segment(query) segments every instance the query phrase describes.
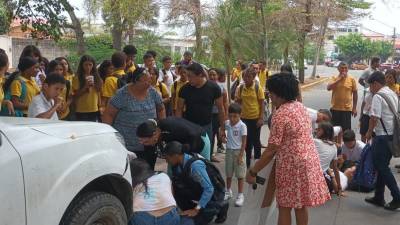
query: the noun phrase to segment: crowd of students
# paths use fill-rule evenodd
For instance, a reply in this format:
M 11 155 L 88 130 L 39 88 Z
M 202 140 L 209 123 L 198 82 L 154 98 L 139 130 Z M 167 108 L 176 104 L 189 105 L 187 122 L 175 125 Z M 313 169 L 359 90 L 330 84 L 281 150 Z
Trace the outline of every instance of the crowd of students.
M 137 225 L 158 224 L 153 221 L 169 221 L 162 224 L 208 224 L 215 218 L 220 223 L 225 221 L 229 201 L 233 197 L 232 186 L 233 177 L 237 178 L 238 191 L 234 206 L 244 206 L 244 182 L 254 183 L 258 172 L 270 162 L 274 163 L 273 181 L 276 185 L 280 224 L 290 224 L 290 211 L 294 208 L 299 221 L 307 221 L 307 207 L 322 204 L 330 198 L 329 192 L 341 195 L 346 188 L 350 188 L 367 141 L 374 135 L 372 153 L 385 148 L 387 154 L 377 157 L 375 164 L 378 174 L 375 197 L 365 201 L 383 206 L 384 185 L 388 185 L 392 192 L 394 200 L 384 207 L 391 209 L 400 208 L 400 191 L 388 167 L 391 156 L 387 139 L 394 133 L 389 103 L 398 108 L 396 99 L 400 92 L 399 86 L 396 82 L 396 71 L 388 70 L 385 75 L 376 71 L 379 60 L 373 58 L 371 67 L 360 79 L 360 84 L 372 90 L 364 92 L 361 121 L 362 141 L 357 141 L 355 133 L 351 128 L 351 116 L 357 116 L 357 82 L 347 74 L 347 64 L 341 63 L 338 68 L 340 74 L 329 83 L 328 90 L 332 91 L 332 109 L 308 110 L 302 105 L 301 88 L 289 65 L 283 65 L 280 72 L 272 77 L 263 61 L 246 64 L 238 61 L 229 78 L 233 81 L 232 94 L 228 93 L 225 83 L 228 72 L 218 68 L 207 69 L 193 60 L 191 52 L 185 52 L 182 61 L 176 62 L 174 69 L 171 57 L 163 56 L 161 68 L 157 68 L 157 53 L 150 50 L 143 55 L 143 65 L 139 66 L 135 62 L 137 51 L 133 45 L 128 45 L 120 52 L 115 52 L 109 60 L 104 60 L 99 66 L 90 55 L 82 55 L 75 74 L 66 57 L 59 57 L 48 62 L 35 46 L 28 46 L 23 50 L 15 72 L 8 74 L 9 65 L 8 58 L 4 51 L 0 51 L 0 99 L 2 116 L 31 117 L 58 120 L 102 122 L 111 125 L 124 137 L 127 149 L 140 158 L 131 162 L 134 194 L 134 215 L 130 223 Z M 226 187 L 221 188 L 220 176 L 210 162 L 220 163 L 214 150 L 215 144 L 218 153 L 225 152 Z M 268 123 L 270 130 L 268 145 L 262 155 L 260 134 L 262 126 Z M 157 157 L 164 157 L 169 164 L 168 175 L 154 171 Z M 378 92 L 384 92 L 392 99 L 392 103 L 385 102 Z M 171 186 L 176 189 L 183 188 L 189 192 L 173 194 Z M 272 103 L 272 117 L 268 115 L 270 103 Z M 178 215 L 178 209 L 182 211 L 183 218 Z M 230 105 L 229 98 L 234 102 Z

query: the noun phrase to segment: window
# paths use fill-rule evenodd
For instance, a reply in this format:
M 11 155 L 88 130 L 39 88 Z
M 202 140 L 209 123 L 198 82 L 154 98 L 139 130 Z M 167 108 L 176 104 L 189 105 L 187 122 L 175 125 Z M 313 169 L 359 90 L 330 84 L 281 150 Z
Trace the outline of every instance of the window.
M 328 38 L 328 40 L 334 40 L 334 35 L 329 35 Z

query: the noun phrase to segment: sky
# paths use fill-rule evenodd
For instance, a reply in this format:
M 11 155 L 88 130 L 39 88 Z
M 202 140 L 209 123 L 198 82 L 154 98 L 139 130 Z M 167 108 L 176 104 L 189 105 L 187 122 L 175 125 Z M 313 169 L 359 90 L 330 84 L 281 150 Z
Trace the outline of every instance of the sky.
M 398 36 L 400 33 L 400 0 L 367 0 L 373 4 L 369 11 L 370 15 L 360 19 L 361 26 L 367 30 L 373 31 L 387 35 L 393 35 L 393 28 L 396 27 Z M 85 12 L 83 6 L 84 0 L 70 0 L 70 3 L 77 8 L 77 16 L 81 18 L 85 16 Z M 173 28 L 166 27 L 163 22 L 163 18 L 158 21 L 161 25 L 162 30 L 167 31 L 166 29 L 173 31 Z M 180 33 L 186 33 L 187 29 L 179 29 L 174 31 Z M 165 8 L 160 11 L 161 17 L 165 17 Z M 211 0 L 204 0 L 201 2 L 216 2 Z

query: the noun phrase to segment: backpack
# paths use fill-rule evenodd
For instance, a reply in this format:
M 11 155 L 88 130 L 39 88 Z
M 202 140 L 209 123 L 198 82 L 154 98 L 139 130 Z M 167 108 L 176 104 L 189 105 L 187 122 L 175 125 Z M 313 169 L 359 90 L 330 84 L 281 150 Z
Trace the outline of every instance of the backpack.
M 127 84 L 129 83 L 129 75 L 125 75 L 120 77 L 119 77 L 117 81 L 117 89 L 119 89 L 123 87 Z
M 238 85 L 239 87 L 240 82 L 239 77 L 233 84 L 231 88 L 231 91 L 230 96 L 231 100 L 235 100 L 235 96 Z
M 25 81 L 24 81 L 18 77 L 16 79 L 17 81 L 18 79 L 21 84 L 21 96 L 19 97 L 20 101 L 24 101 L 24 100 L 26 96 L 27 89 Z M 9 109 L 5 106 L 1 108 L 0 116 L 10 116 L 8 110 Z M 10 87 L 4 94 L 4 99 L 7 100 L 11 100 L 12 96 L 11 97 L 11 92 Z M 14 109 L 15 113 L 14 117 L 23 117 L 24 115 L 23 111 L 18 109 Z
M 359 165 L 358 165 L 354 176 L 352 181 L 349 186 L 351 190 L 359 191 L 364 192 L 369 192 L 373 190 L 374 190 L 376 182 L 377 175 L 374 167 L 373 160 L 372 149 L 370 144 L 367 144 L 364 148 L 362 152 Z
M 220 172 L 217 167 L 207 160 L 203 158 L 197 154 L 192 154 L 192 158 L 187 161 L 184 167 L 180 166 L 181 170 L 181 174 L 176 173 L 177 167 L 173 167 L 173 172 L 172 181 L 175 194 L 175 198 L 180 209 L 185 210 L 194 208 L 197 204 L 192 201 L 199 201 L 202 194 L 203 190 L 199 183 L 190 176 L 191 172 L 191 167 L 192 163 L 198 160 L 203 161 L 206 166 L 206 170 L 212 184 L 214 188 L 214 192 L 212 198 L 208 204 L 216 205 L 220 208 L 224 206 L 225 186 L 225 182 Z
M 398 110 L 396 113 L 395 107 L 390 100 L 387 95 L 378 92 L 377 94 L 383 98 L 388 105 L 390 109 L 394 116 L 393 123 L 393 139 L 388 141 L 389 147 L 393 156 L 393 157 L 397 158 L 400 157 L 400 114 Z M 382 119 L 380 119 L 380 121 L 387 135 L 388 133 Z

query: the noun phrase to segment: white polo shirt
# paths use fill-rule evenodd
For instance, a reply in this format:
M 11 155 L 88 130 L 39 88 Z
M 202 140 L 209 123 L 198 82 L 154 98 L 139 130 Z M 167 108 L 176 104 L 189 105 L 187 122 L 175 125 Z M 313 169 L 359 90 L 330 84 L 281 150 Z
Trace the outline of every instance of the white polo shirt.
M 388 105 L 384 99 L 379 95 L 375 94 L 373 97 L 371 106 L 370 115 L 378 118 L 377 126 L 375 127 L 374 131 L 377 136 L 387 135 L 383 128 L 382 123 L 378 120 L 381 118 L 384 124 L 389 135 L 393 135 L 393 122 L 394 116 Z M 392 91 L 389 87 L 385 86 L 378 91 L 378 93 L 381 93 L 387 96 L 395 107 L 396 113 L 398 110 L 398 97 L 395 92 Z
M 41 93 L 33 98 L 32 101 L 29 106 L 28 113 L 28 117 L 35 118 L 39 115 L 48 111 L 54 106 L 54 101 L 52 98 L 49 102 L 46 98 L 43 93 L 42 91 Z M 56 112 L 55 112 L 50 119 L 53 120 L 58 120 L 58 116 Z
M 318 126 L 317 122 L 318 116 L 318 111 L 307 107 L 306 108 L 312 123 L 312 134 Z M 341 131 L 341 127 L 339 126 L 335 126 L 333 127 L 334 131 L 334 137 L 337 137 Z

